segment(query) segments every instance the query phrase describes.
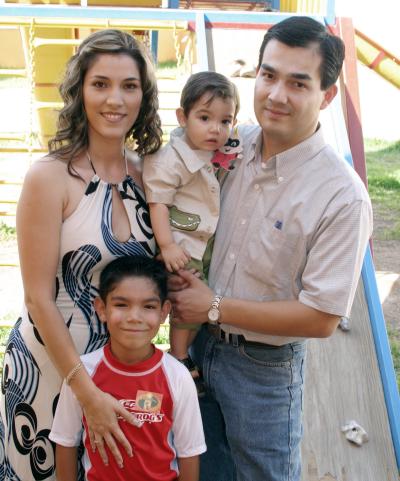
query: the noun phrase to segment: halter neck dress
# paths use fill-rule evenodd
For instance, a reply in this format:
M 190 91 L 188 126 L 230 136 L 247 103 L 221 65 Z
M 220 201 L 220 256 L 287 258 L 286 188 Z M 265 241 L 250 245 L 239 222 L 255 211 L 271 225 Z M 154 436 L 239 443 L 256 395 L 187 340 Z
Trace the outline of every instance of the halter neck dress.
M 77 349 L 80 354 L 88 353 L 103 346 L 107 341 L 108 335 L 105 325 L 100 322 L 94 310 L 93 301 L 98 292 L 98 281 L 101 270 L 113 259 L 125 255 L 144 255 L 153 256 L 155 252 L 155 243 L 151 227 L 149 213 L 143 191 L 127 173 L 123 181 L 115 186 L 119 191 L 129 219 L 131 234 L 127 242 L 119 242 L 112 233 L 112 184 L 105 182 L 95 172 L 76 210 L 62 223 L 59 261 L 55 281 L 56 302 Z M 0 418 L 0 480 L 25 481 L 43 480 L 55 481 L 54 456 L 54 446 L 48 438 L 61 386 L 62 380 L 49 358 L 39 333 L 25 306 L 23 305 L 22 314 L 11 332 L 5 354 L 1 387 Z

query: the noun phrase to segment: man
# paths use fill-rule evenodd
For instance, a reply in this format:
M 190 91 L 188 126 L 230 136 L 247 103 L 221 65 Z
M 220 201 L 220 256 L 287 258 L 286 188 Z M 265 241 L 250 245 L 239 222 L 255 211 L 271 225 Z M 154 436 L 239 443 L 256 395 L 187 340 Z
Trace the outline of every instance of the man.
M 173 295 L 175 315 L 187 322 L 205 323 L 197 337 L 193 347 L 194 358 L 204 375 L 209 395 L 202 401 L 202 412 L 208 450 L 201 463 L 201 481 L 298 481 L 300 477 L 301 414 L 305 342 L 308 337 L 328 337 L 335 331 L 341 316 L 349 315 L 372 227 L 372 212 L 367 192 L 354 170 L 325 143 L 318 119 L 320 111 L 328 106 L 337 93 L 336 81 L 341 70 L 344 56 L 344 44 L 339 38 L 328 34 L 323 25 L 307 17 L 292 17 L 273 26 L 265 35 L 260 51 L 254 97 L 254 107 L 259 126 L 247 126 L 240 130 L 244 145 L 244 156 L 227 178 L 222 188 L 221 199 L 222 203 L 209 278 L 210 289 L 188 272 L 180 272 L 187 288 Z

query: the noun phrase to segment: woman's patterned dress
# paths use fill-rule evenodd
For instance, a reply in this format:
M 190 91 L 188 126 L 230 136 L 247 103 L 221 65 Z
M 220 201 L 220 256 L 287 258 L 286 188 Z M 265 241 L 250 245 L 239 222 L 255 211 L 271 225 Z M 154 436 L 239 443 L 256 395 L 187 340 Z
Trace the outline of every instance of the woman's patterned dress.
M 104 324 L 100 322 L 94 310 L 92 301 L 97 294 L 98 281 L 101 270 L 114 258 L 125 255 L 155 255 L 155 244 L 148 209 L 142 190 L 129 175 L 117 186 L 129 218 L 131 229 L 131 238 L 125 242 L 118 242 L 112 234 L 112 186 L 102 180 L 95 174 L 76 210 L 62 225 L 59 263 L 55 283 L 57 304 L 79 353 L 83 354 L 97 349 L 106 343 L 108 335 Z M 5 352 L 0 401 L 0 480 L 14 481 L 55 480 L 54 463 L 54 447 L 48 438 L 62 381 L 46 352 L 45 346 L 25 306 L 21 315 L 11 333 Z

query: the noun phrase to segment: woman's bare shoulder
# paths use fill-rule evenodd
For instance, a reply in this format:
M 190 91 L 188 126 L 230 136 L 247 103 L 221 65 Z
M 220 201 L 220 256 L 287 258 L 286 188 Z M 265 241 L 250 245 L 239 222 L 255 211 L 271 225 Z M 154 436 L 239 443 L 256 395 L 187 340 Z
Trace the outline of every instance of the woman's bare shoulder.
M 39 183 L 43 183 L 52 180 L 50 181 L 57 184 L 60 183 L 65 183 L 66 176 L 69 176 L 68 171 L 67 163 L 61 160 L 50 155 L 48 155 L 43 157 L 36 160 L 30 167 L 27 172 L 25 177 L 25 181 Z

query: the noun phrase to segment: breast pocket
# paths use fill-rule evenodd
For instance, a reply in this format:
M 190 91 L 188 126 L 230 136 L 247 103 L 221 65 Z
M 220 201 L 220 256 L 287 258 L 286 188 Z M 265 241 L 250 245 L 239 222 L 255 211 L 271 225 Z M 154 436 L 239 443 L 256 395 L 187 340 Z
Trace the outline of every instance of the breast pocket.
M 286 232 L 283 227 L 281 222 L 271 218 L 265 217 L 252 237 L 248 247 L 249 261 L 248 265 L 251 271 L 251 275 L 261 282 L 280 288 L 288 288 L 304 256 L 305 243 L 305 239 L 300 232 Z

